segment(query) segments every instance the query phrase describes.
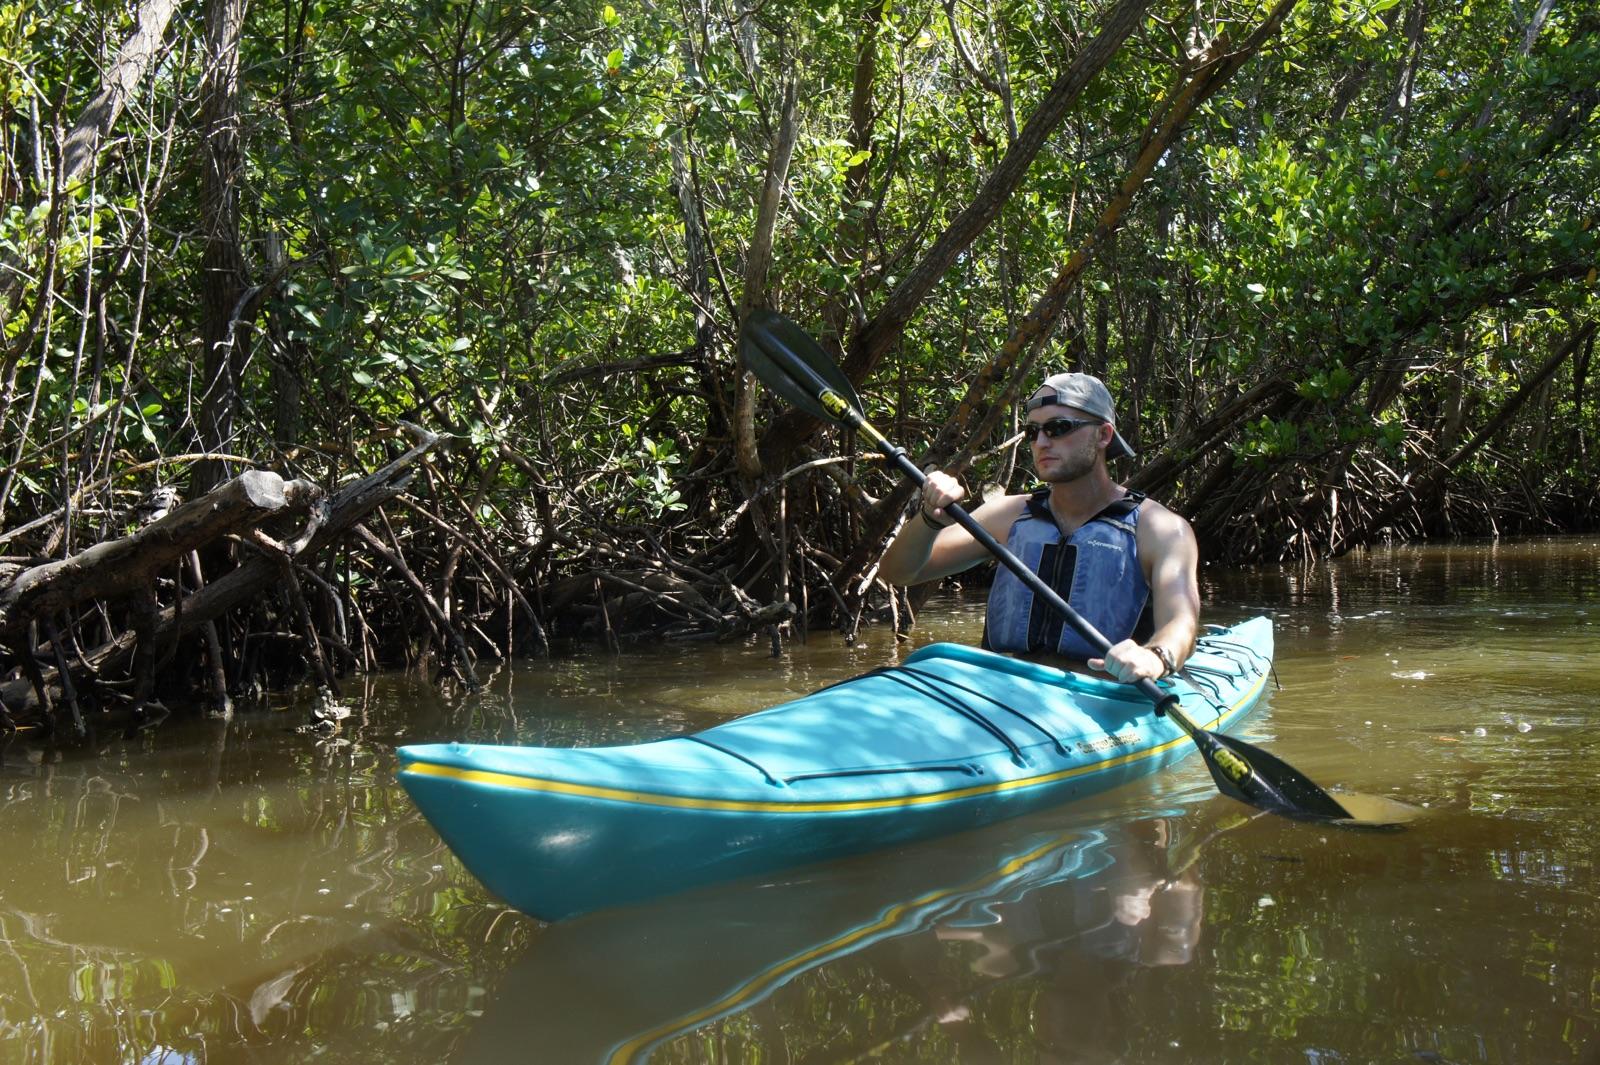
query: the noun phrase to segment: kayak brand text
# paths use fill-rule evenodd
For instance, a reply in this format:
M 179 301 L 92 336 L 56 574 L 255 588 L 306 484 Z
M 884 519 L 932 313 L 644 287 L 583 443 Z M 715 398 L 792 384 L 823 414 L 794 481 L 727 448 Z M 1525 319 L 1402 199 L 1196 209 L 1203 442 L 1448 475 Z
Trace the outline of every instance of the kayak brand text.
M 1083 754 L 1094 754 L 1115 747 L 1129 746 L 1139 743 L 1140 736 L 1132 731 L 1119 734 L 1109 734 L 1089 741 L 1081 740 L 1075 745 Z

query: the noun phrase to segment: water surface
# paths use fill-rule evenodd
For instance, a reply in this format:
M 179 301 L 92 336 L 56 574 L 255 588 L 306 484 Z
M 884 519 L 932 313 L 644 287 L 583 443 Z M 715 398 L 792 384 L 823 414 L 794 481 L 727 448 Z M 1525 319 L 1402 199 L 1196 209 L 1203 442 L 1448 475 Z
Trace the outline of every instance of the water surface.
M 390 1062 L 1306 1062 L 1600 1062 L 1600 896 L 1590 812 L 1600 800 L 1600 541 L 1572 539 L 1376 550 L 1309 568 L 1204 572 L 1207 620 L 1273 615 L 1281 683 L 1243 732 L 1319 782 L 1415 804 L 1427 814 L 1402 833 L 1350 833 L 1267 818 L 1217 796 L 1199 759 L 1081 803 L 959 836 L 547 926 L 504 908 L 458 865 L 394 783 L 394 746 L 453 738 L 562 745 L 622 742 L 702 727 L 882 664 L 934 639 L 977 640 L 982 613 L 957 594 L 927 607 L 909 644 L 874 630 L 852 648 L 825 632 L 774 660 L 759 643 L 501 666 L 479 695 L 439 691 L 402 675 L 350 682 L 344 730 L 328 739 L 294 732 L 307 706 L 288 697 L 224 722 L 179 721 L 134 738 L 105 737 L 89 752 L 51 752 L 14 737 L 0 758 L 0 1063 Z

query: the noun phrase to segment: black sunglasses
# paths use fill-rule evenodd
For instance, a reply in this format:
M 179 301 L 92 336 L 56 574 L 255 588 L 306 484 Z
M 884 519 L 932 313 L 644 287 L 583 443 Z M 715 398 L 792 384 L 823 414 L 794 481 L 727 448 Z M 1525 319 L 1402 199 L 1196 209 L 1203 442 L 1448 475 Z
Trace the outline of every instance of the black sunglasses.
M 1028 422 L 1023 425 L 1022 432 L 1025 439 L 1030 443 L 1034 442 L 1041 431 L 1050 439 L 1060 438 L 1085 426 L 1105 424 L 1101 421 L 1090 419 L 1082 420 L 1056 416 L 1041 423 Z

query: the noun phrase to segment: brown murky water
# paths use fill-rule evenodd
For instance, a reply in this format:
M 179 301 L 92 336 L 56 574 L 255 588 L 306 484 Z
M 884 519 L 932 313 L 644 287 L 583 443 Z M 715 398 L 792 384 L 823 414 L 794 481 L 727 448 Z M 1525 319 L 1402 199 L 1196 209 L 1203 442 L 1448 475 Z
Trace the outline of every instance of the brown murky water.
M 560 744 L 617 742 L 702 726 L 892 660 L 898 651 L 880 632 L 851 649 L 824 633 L 775 662 L 754 644 L 502 668 L 479 696 L 444 697 L 403 677 L 380 677 L 347 697 L 355 713 L 332 740 L 292 734 L 299 707 L 244 713 L 230 723 L 188 722 L 61 757 L 13 739 L 0 756 L 0 1063 L 855 1062 L 1559 1063 L 1600 1061 L 1600 896 L 1591 813 L 1600 802 L 1600 541 L 1569 540 L 1373 551 L 1302 571 L 1206 572 L 1208 618 L 1276 617 L 1281 687 L 1243 733 L 1322 783 L 1421 806 L 1427 814 L 1401 833 L 1350 833 L 1261 817 L 1216 795 L 1198 759 L 1084 803 L 954 838 L 548 926 L 505 910 L 456 864 L 393 781 L 395 745 L 449 738 Z M 957 599 L 927 610 L 913 642 L 977 638 L 978 611 Z

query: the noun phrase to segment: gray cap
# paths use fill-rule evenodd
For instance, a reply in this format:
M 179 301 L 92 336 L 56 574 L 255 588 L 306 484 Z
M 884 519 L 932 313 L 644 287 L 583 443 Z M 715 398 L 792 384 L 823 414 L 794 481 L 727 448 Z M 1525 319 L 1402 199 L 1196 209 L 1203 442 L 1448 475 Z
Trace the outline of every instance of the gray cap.
M 1131 457 L 1136 453 L 1115 429 L 1116 415 L 1110 394 L 1101 379 L 1085 373 L 1062 373 L 1048 377 L 1025 406 L 1025 411 L 1030 412 L 1040 407 L 1054 404 L 1073 407 L 1099 418 L 1114 427 L 1114 435 L 1107 449 L 1107 458 Z

